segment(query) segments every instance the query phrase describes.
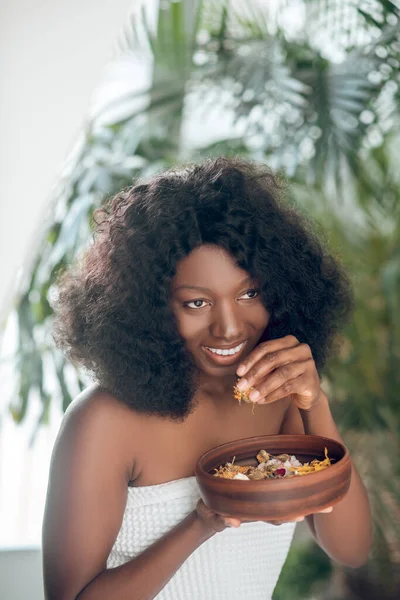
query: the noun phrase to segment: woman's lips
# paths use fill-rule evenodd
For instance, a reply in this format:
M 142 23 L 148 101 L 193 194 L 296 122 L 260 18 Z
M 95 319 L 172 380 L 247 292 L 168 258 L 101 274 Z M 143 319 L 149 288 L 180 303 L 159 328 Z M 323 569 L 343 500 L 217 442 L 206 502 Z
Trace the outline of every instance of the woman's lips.
M 242 354 L 245 346 L 247 342 L 247 340 L 239 344 L 235 347 L 231 348 L 218 348 L 202 346 L 202 348 L 207 357 L 209 361 L 216 365 L 223 365 L 228 366 L 234 364 L 238 361 Z M 222 351 L 233 350 L 236 349 L 238 350 L 233 354 L 217 354 L 214 350 Z

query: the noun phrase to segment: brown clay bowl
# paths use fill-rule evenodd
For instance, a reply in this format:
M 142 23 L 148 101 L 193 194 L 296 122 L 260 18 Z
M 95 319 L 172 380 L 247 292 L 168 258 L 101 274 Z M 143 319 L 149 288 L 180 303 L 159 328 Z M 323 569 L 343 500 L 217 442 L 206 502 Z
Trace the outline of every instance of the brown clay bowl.
M 222 515 L 236 517 L 244 521 L 262 521 L 275 522 L 290 521 L 299 516 L 311 514 L 335 504 L 345 495 L 350 485 L 351 475 L 351 463 L 348 451 L 345 446 L 338 442 L 328 438 L 310 435 L 276 435 L 254 437 L 237 440 L 214 448 L 203 454 L 197 462 L 195 473 L 203 501 L 209 508 Z M 214 469 L 235 458 L 235 464 L 257 466 L 256 454 L 262 449 L 274 455 L 284 453 L 293 454 L 303 463 L 314 459 L 323 460 L 325 446 L 328 451 L 328 456 L 332 459 L 332 465 L 318 472 L 305 475 L 275 479 L 243 481 L 239 480 L 229 480 L 213 476 Z

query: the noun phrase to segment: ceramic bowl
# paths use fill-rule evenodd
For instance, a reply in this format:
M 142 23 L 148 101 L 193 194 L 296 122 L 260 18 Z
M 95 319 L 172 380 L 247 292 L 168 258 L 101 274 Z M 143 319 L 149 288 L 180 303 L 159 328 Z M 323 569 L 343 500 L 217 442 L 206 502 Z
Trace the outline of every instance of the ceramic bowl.
M 195 473 L 203 500 L 208 507 L 221 515 L 236 517 L 244 521 L 258 521 L 279 522 L 290 521 L 302 515 L 308 515 L 333 505 L 342 499 L 350 486 L 351 474 L 351 463 L 348 451 L 344 445 L 332 439 L 310 435 L 275 435 L 241 439 L 213 448 L 201 456 L 196 465 Z M 320 471 L 305 475 L 263 480 L 229 480 L 213 476 L 214 469 L 231 461 L 235 456 L 235 464 L 256 466 L 258 462 L 255 457 L 262 448 L 272 455 L 285 453 L 296 456 L 302 463 L 315 459 L 324 460 L 324 448 L 327 448 L 329 457 L 332 461 L 332 465 Z

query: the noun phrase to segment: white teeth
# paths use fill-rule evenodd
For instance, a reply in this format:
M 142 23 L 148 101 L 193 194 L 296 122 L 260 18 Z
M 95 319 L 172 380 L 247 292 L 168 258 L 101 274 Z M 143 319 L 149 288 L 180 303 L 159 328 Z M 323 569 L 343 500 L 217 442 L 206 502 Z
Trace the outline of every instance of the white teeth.
M 244 342 L 232 349 L 226 350 L 218 349 L 207 347 L 206 348 L 212 352 L 218 355 L 226 356 L 229 355 L 233 355 L 239 352 L 242 348 L 244 344 Z

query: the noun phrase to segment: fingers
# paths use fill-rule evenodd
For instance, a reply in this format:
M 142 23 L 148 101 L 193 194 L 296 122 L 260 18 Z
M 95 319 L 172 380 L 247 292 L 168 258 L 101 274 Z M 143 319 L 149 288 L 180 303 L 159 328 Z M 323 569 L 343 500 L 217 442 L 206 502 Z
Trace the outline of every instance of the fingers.
M 260 403 L 264 398 L 264 402 L 271 402 L 283 397 L 287 396 L 292 393 L 302 394 L 306 392 L 307 385 L 309 384 L 309 377 L 303 381 L 302 377 L 310 368 L 313 359 L 304 361 L 300 361 L 287 364 L 275 370 L 265 379 L 258 383 L 256 390 L 252 390 L 249 395 L 250 400 L 255 400 Z M 278 394 L 274 393 L 279 390 Z
M 264 404 L 271 403 L 295 393 L 302 400 L 300 408 L 307 408 L 308 403 L 313 397 L 315 393 L 314 384 L 309 378 L 307 374 L 303 373 L 297 377 L 288 380 L 272 392 L 263 397 L 260 395 L 256 398 L 257 403 Z
M 239 519 L 224 517 L 222 519 L 226 527 L 233 527 L 237 528 L 241 525 L 241 521 Z M 291 522 L 296 523 L 304 521 L 306 516 L 310 515 L 301 515 L 289 521 L 281 521 L 269 522 L 277 527 L 285 523 Z M 327 513 L 332 513 L 333 509 L 332 505 L 314 514 Z
M 272 372 L 279 371 L 284 375 L 287 365 L 291 365 L 297 362 L 306 362 L 312 359 L 311 350 L 307 344 L 298 344 L 287 347 L 287 346 L 278 350 L 273 350 L 266 345 L 256 350 L 258 358 L 255 362 L 253 366 L 249 367 L 244 377 L 239 380 L 237 386 L 241 391 L 245 391 L 251 387 L 256 387 L 259 392 L 258 383 L 263 380 L 266 376 Z M 253 353 L 249 357 L 254 362 Z M 264 353 L 260 354 L 261 350 Z
M 238 527 L 241 525 L 241 521 L 237 519 L 231 518 L 224 518 L 223 520 L 225 525 L 228 527 Z
M 294 519 L 293 518 L 293 522 L 299 522 L 304 521 L 305 517 L 310 516 L 312 516 L 312 514 L 331 513 L 333 511 L 333 507 L 331 506 L 329 507 L 328 507 L 319 511 L 317 511 L 314 513 L 309 514 L 300 516 Z
M 249 356 L 243 361 L 242 361 L 237 370 L 238 376 L 243 377 L 243 375 L 248 374 L 250 369 L 266 355 L 269 355 L 271 361 L 273 361 L 273 354 L 285 348 L 292 348 L 299 345 L 299 341 L 295 337 L 290 335 L 276 340 L 271 340 L 261 344 L 253 350 Z
M 300 516 L 298 517 L 293 519 L 289 521 L 266 521 L 269 523 L 273 525 L 278 526 L 282 525 L 286 523 L 292 523 L 304 521 L 305 516 Z
M 215 532 L 219 532 L 223 531 L 227 527 L 239 527 L 241 524 L 241 520 L 233 517 L 225 517 L 216 513 L 213 510 L 209 509 L 201 498 L 197 503 L 196 509 L 197 513 L 202 520 L 206 523 L 211 530 Z
M 197 504 L 196 510 L 199 516 L 207 525 L 211 531 L 217 532 L 221 532 L 227 527 L 231 527 L 238 528 L 244 522 L 252 522 L 252 520 L 243 520 L 233 517 L 228 517 L 220 515 L 208 508 L 200 498 Z M 297 517 L 290 520 L 292 521 L 265 521 L 276 526 L 278 526 L 290 522 L 299 522 L 304 521 L 305 517 L 310 515 L 300 515 Z M 333 508 L 332 505 L 313 514 L 328 513 L 332 512 Z
M 304 521 L 307 516 L 312 516 L 308 514 L 309 515 L 301 515 L 295 518 L 291 519 L 291 521 L 279 521 L 281 522 L 274 521 L 276 522 L 271 522 L 271 524 L 278 526 L 288 522 L 292 522 L 295 523 Z M 333 511 L 333 507 L 331 506 L 311 514 L 319 514 L 323 513 L 325 514 L 330 513 Z

